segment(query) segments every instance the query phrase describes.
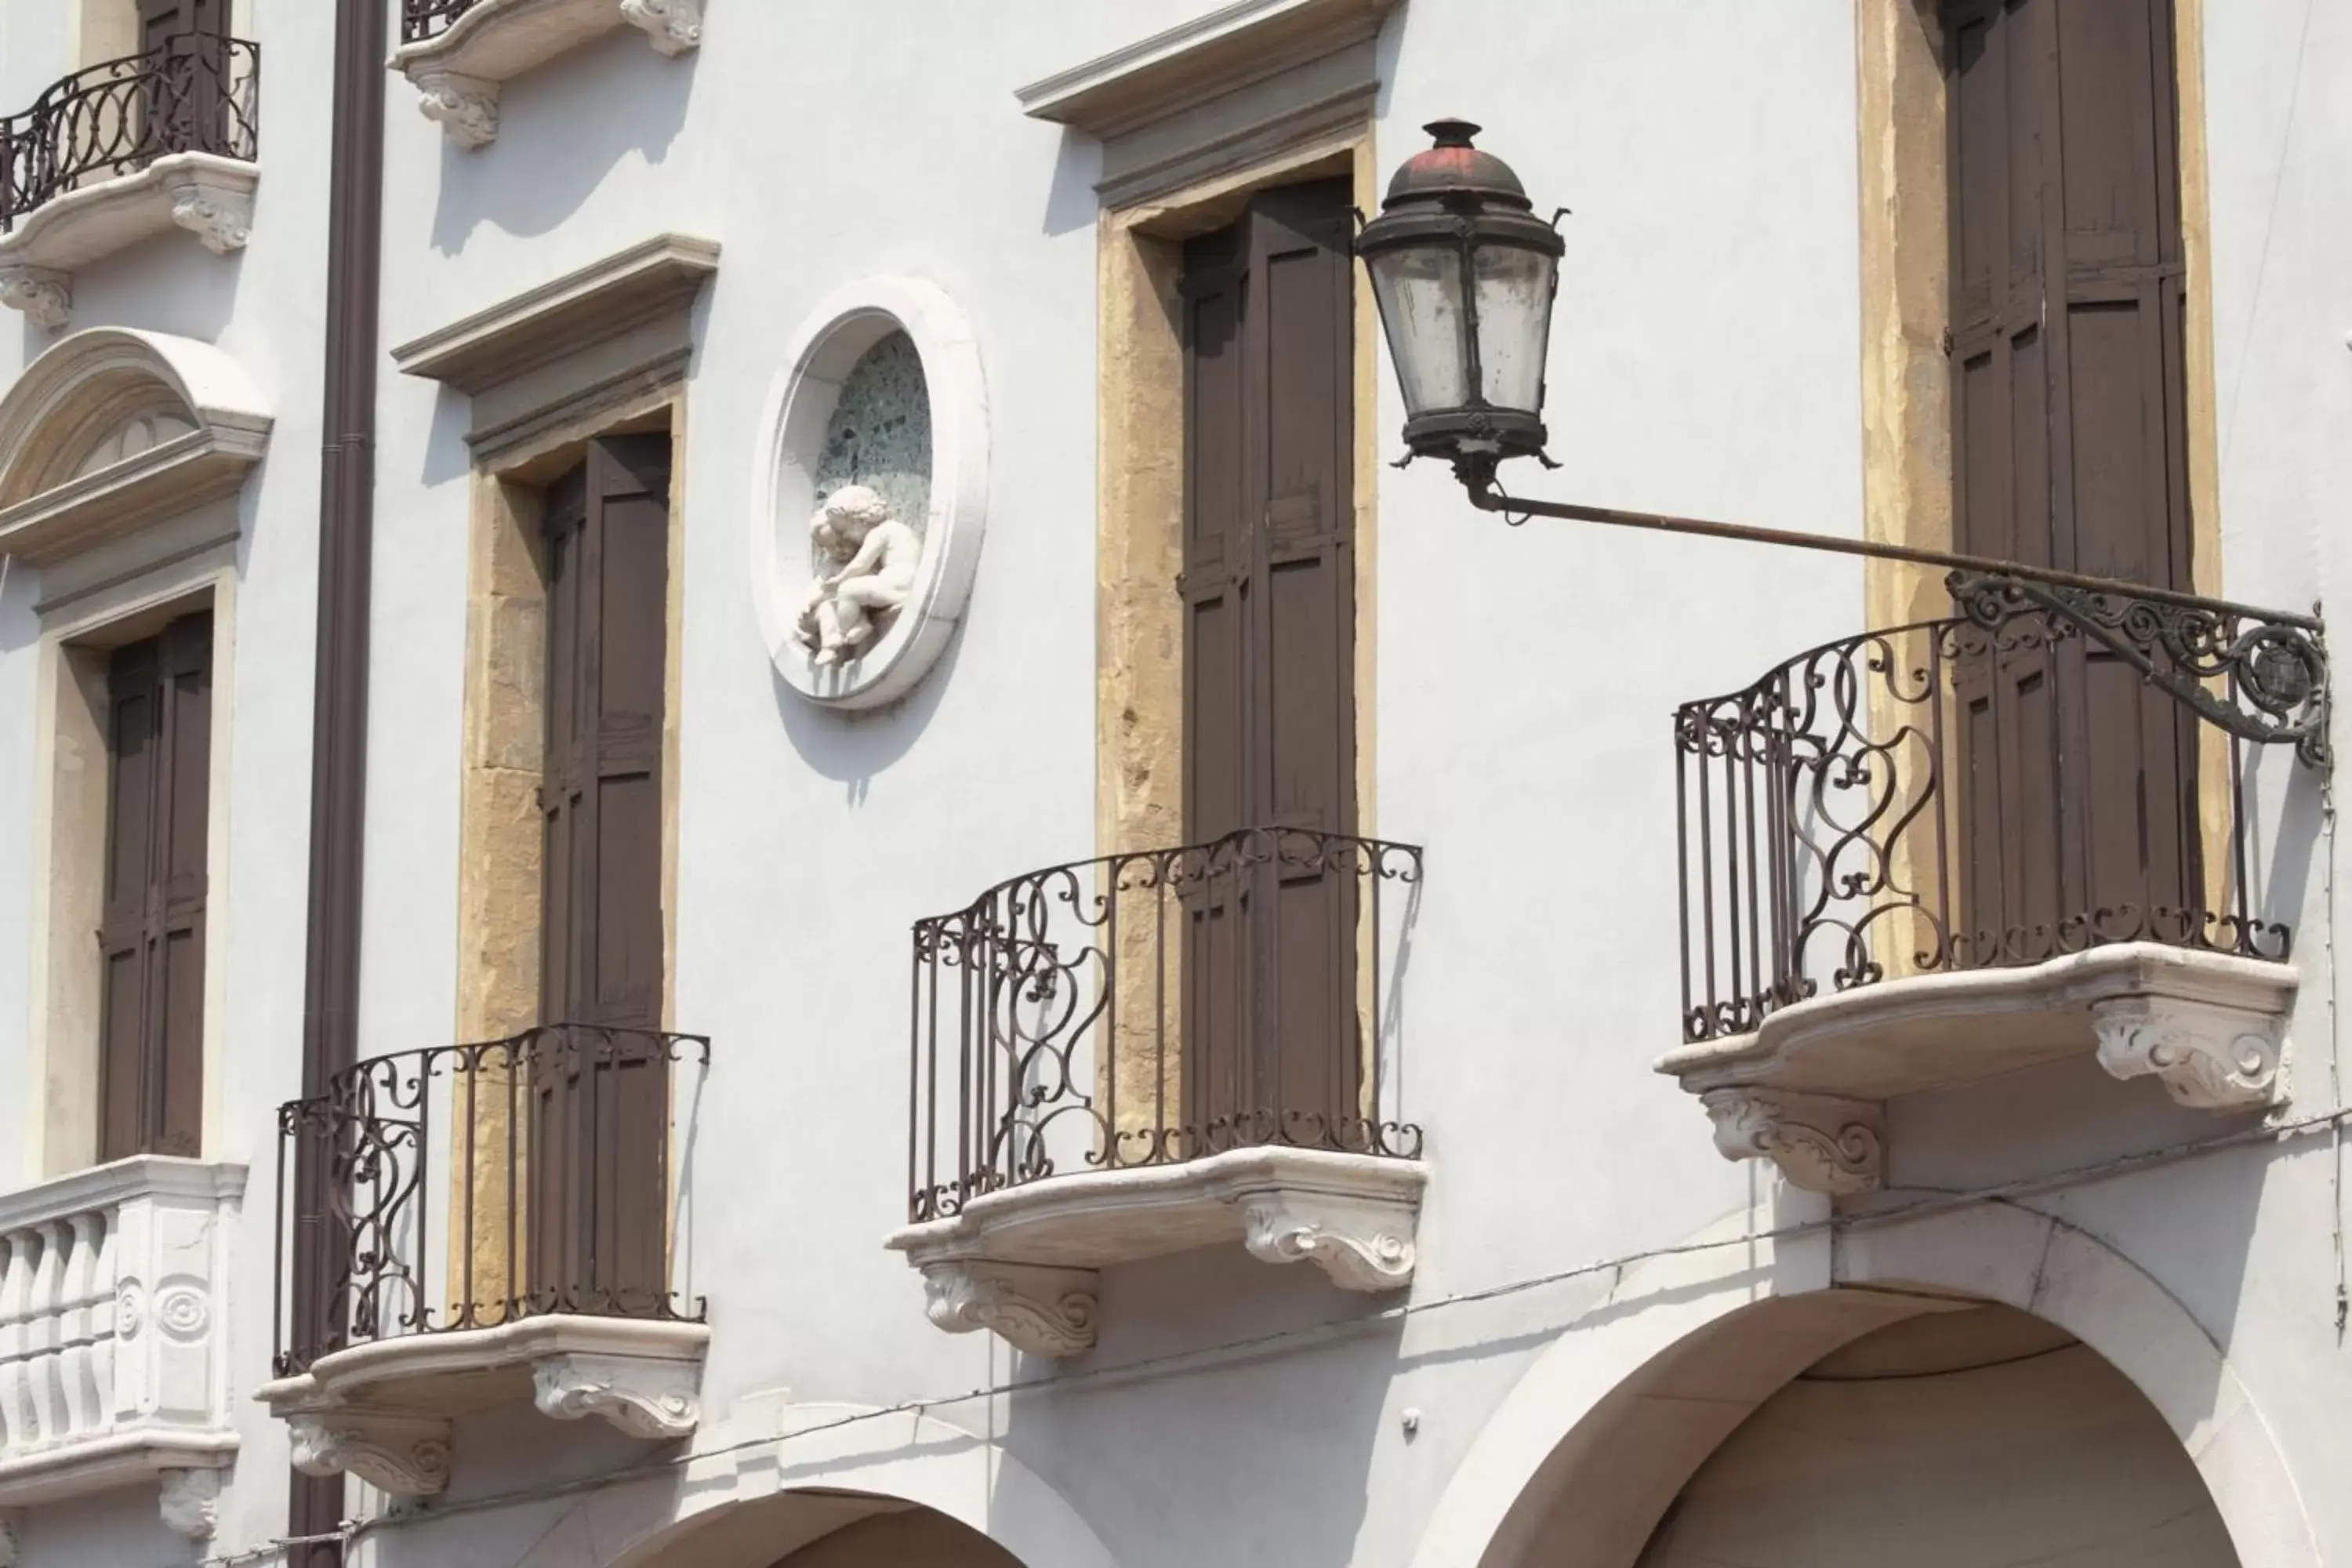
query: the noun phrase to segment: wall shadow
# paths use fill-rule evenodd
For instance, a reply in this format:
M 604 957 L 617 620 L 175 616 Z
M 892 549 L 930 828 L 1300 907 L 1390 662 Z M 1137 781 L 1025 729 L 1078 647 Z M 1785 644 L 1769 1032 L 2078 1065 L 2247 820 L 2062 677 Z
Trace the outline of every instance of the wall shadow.
M 444 137 L 431 243 L 444 256 L 461 252 L 474 229 L 487 222 L 519 237 L 547 235 L 570 217 L 629 153 L 639 153 L 648 163 L 663 163 L 684 124 L 700 50 L 672 58 L 659 56 L 635 29 L 624 27 L 506 84 L 500 95 L 498 138 L 487 146 L 468 151 Z

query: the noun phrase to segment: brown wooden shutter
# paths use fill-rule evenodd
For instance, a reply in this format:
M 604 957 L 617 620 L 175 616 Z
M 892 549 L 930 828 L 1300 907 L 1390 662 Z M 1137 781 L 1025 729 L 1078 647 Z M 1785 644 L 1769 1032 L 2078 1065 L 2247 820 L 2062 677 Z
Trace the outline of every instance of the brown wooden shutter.
M 609 437 L 592 443 L 584 464 L 551 488 L 545 516 L 548 570 L 541 1019 L 555 1026 L 535 1070 L 534 1273 L 539 1289 L 575 1310 L 646 1310 L 662 1281 L 666 1059 L 650 1039 L 610 1031 L 659 1029 L 664 989 L 661 753 L 666 705 L 669 438 L 666 435 Z
M 1183 568 L 1187 839 L 1198 842 L 1245 828 L 1353 831 L 1352 273 L 1348 239 L 1350 196 L 1345 181 L 1320 181 L 1260 194 L 1236 226 L 1187 244 L 1182 289 L 1186 360 L 1186 510 Z M 1326 873 L 1311 842 L 1270 833 L 1246 848 L 1258 863 L 1215 869 L 1190 900 L 1187 990 L 1188 1116 L 1196 1125 L 1229 1118 L 1261 1135 L 1314 1140 L 1354 1106 L 1358 1068 L 1351 973 L 1352 879 Z
M 99 937 L 101 953 L 100 1159 L 111 1160 L 142 1152 L 197 1156 L 202 1140 L 204 986 L 207 883 L 212 616 L 204 612 L 173 621 L 160 637 L 117 649 L 109 662 L 110 792 L 102 923 Z
M 2179 588 L 2191 584 L 2181 334 L 2183 318 L 2171 0 L 1964 0 L 1947 7 L 1952 205 L 1955 526 L 1960 550 Z M 2194 739 L 2186 713 L 2119 660 L 2068 637 L 2053 647 L 2032 637 L 2022 646 L 1965 657 L 1953 673 L 1962 701 L 1959 791 L 1968 839 L 1962 917 L 2022 960 L 2133 931 L 2151 908 L 2190 902 L 2198 879 Z
M 146 79 L 144 130 L 149 157 L 186 151 L 226 151 L 229 102 L 226 96 L 231 0 L 140 0 L 142 53 L 161 57 L 153 73 Z

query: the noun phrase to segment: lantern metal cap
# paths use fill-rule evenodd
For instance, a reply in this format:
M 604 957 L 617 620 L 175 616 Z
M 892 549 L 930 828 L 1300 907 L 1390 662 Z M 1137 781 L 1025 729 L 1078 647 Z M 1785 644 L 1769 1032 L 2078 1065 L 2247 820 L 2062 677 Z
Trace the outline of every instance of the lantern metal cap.
M 1448 118 L 1431 121 L 1423 128 L 1433 139 L 1433 146 L 1405 161 L 1391 179 L 1383 207 L 1409 202 L 1442 201 L 1451 197 L 1472 196 L 1523 209 L 1532 206 L 1522 184 L 1511 167 L 1497 156 L 1475 148 L 1472 140 L 1483 128 L 1468 121 Z

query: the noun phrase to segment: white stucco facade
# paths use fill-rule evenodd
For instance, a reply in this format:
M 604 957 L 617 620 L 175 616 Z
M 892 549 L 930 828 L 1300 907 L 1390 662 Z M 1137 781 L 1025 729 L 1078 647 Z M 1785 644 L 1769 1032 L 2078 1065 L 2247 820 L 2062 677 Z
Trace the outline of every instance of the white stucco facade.
M 2187 1109 L 2084 1058 L 1894 1101 L 1881 1189 L 1836 1201 L 1725 1162 L 1706 1113 L 1652 1063 L 1681 1041 L 1675 797 L 1668 716 L 1804 648 L 1865 628 L 1864 567 L 1832 556 L 1477 513 L 1433 463 L 1372 468 L 1359 595 L 1361 833 L 1423 847 L 1402 973 L 1406 1109 L 1426 1131 L 1411 1285 L 1384 1295 L 1226 1244 L 1102 1268 L 1094 1343 L 1065 1360 L 927 1321 L 923 1279 L 883 1243 L 908 1222 L 908 930 L 1030 868 L 1107 848 L 1097 796 L 1101 140 L 1023 113 L 1014 90 L 1194 19 L 1210 0 L 703 0 L 698 47 L 649 48 L 644 22 L 593 37 L 503 81 L 494 139 L 467 147 L 388 80 L 360 1047 L 363 1056 L 449 1044 L 467 982 L 462 942 L 470 573 L 480 418 L 450 381 L 401 373 L 404 345 L 661 235 L 719 249 L 688 315 L 675 480 L 675 776 L 667 1025 L 711 1039 L 710 1068 L 677 1143 L 692 1167 L 677 1244 L 710 1327 L 690 1436 L 650 1445 L 598 1421 L 548 1421 L 524 1398 L 457 1417 L 446 1490 L 416 1503 L 352 1483 L 351 1561 L 377 1566 L 770 1564 L 887 1505 L 936 1511 L 1034 1568 L 1632 1566 L 1685 1479 L 1790 1378 L 1864 1334 L 1957 1296 L 2043 1318 L 2103 1358 L 2152 1407 L 2249 1568 L 2352 1563 L 2352 1363 L 2344 1329 L 2337 881 L 2351 878 L 2317 774 L 2256 747 L 2254 905 L 2293 925 L 2292 1095 L 2265 1122 Z M 1386 174 L 1447 113 L 1476 119 L 1546 211 L 1573 215 L 1550 342 L 1551 473 L 1505 474 L 1529 493 L 1840 535 L 1864 532 L 1866 402 L 1857 12 L 1877 0 L 1411 0 L 1377 12 L 1371 156 Z M 233 541 L 121 582 L 15 562 L 0 580 L 0 1189 L 32 1187 L 75 1168 L 47 1109 L 65 1068 L 50 1019 L 48 931 L 56 643 L 203 582 L 234 654 L 218 665 L 203 1158 L 249 1171 L 224 1232 L 212 1330 L 236 1438 L 211 1536 L 164 1521 L 152 1479 L 13 1513 L 17 1563 L 152 1568 L 268 1549 L 287 1531 L 287 1426 L 252 1395 L 272 1377 L 279 1107 L 300 1092 L 333 5 L 249 0 L 264 118 L 250 238 L 217 256 L 181 234 L 146 241 L 75 270 L 71 331 L 124 327 L 210 344 L 242 368 L 272 423 L 235 496 Z M 2201 0 L 2219 566 L 2200 561 L 2198 586 L 2269 605 L 2352 605 L 2352 10 L 2331 0 Z M 781 380 L 836 298 L 950 300 L 980 384 L 957 385 L 968 587 L 928 635 L 925 667 L 878 707 L 815 702 L 787 676 L 774 607 L 746 581 L 772 501 Z M 73 0 L 0 0 L 0 111 L 82 65 Z M 0 395 L 64 334 L 0 313 Z M 1392 458 L 1403 414 L 1385 350 L 1376 401 L 1357 410 Z

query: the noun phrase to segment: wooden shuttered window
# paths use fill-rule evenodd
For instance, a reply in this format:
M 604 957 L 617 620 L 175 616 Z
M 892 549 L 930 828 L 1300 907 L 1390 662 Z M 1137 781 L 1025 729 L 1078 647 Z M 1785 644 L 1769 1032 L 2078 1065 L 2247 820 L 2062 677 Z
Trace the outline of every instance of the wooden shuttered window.
M 174 619 L 160 636 L 115 649 L 109 661 L 106 734 L 110 769 L 100 949 L 100 1160 L 152 1152 L 194 1157 L 201 1152 L 213 619 L 207 611 Z
M 666 705 L 669 437 L 611 437 L 592 443 L 584 463 L 551 487 L 544 516 L 547 577 L 546 753 L 541 799 L 543 835 L 541 1020 L 552 1026 L 534 1064 L 532 1283 L 544 1301 L 575 1310 L 646 1310 L 664 1279 L 666 1058 L 651 1038 L 611 1030 L 654 1031 L 663 1025 L 662 750 Z
M 1966 552 L 2183 589 L 2192 584 L 2187 481 L 2183 290 L 2172 0 L 1957 0 L 1945 7 L 1951 192 L 1955 542 Z M 2152 908 L 2192 904 L 2199 879 L 2195 740 L 2189 714 L 2117 659 L 2075 637 L 1988 650 L 1959 666 L 1964 923 L 2001 938 L 2013 960 L 2123 931 Z
M 1342 834 L 1354 831 L 1353 325 L 1349 185 L 1336 179 L 1279 188 L 1257 195 L 1235 226 L 1187 242 L 1181 287 L 1186 376 L 1186 499 L 1182 559 L 1185 811 L 1188 840 L 1197 843 L 1244 828 L 1295 828 Z M 1294 1119 L 1352 1113 L 1359 1069 L 1352 983 L 1353 879 L 1278 853 L 1274 863 L 1210 879 L 1190 900 L 1186 989 L 1188 1117 L 1195 1124 L 1247 1112 Z

